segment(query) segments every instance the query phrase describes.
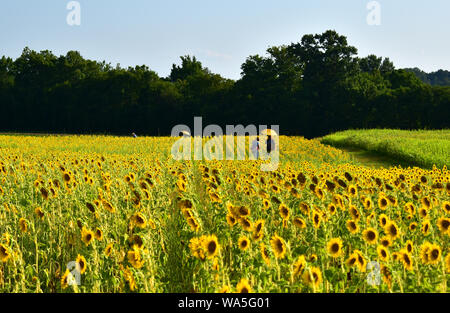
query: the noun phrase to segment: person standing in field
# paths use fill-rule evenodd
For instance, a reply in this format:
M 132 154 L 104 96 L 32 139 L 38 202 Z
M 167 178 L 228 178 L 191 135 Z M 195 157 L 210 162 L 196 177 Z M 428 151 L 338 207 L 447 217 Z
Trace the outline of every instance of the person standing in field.
M 267 138 L 266 144 L 267 150 L 267 152 L 270 154 L 274 149 L 275 151 L 275 141 L 273 140 L 271 135 L 269 134 Z
M 257 160 L 259 157 L 259 153 L 260 147 L 259 136 L 257 136 L 255 140 L 252 142 L 252 146 L 251 149 L 252 153 L 255 157 Z

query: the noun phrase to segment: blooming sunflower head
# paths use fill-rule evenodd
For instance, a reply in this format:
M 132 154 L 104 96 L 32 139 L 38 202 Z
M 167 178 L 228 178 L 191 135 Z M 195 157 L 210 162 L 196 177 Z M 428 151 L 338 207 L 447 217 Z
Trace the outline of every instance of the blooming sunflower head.
M 327 244 L 327 250 L 328 254 L 334 258 L 335 258 L 339 257 L 342 253 L 342 240 L 339 238 L 332 238 Z
M 286 245 L 283 239 L 284 238 L 282 238 L 275 234 L 270 241 L 272 249 L 276 258 L 281 259 L 282 259 L 285 257 L 286 251 Z

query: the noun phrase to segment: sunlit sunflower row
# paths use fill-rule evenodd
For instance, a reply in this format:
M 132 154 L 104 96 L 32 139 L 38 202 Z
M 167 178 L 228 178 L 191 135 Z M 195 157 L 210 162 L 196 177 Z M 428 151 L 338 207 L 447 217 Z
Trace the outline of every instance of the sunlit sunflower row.
M 347 153 L 300 137 L 280 137 L 280 165 L 275 172 L 261 172 L 261 161 L 175 161 L 170 153 L 175 138 L 129 138 L 98 136 L 0 136 L 0 292 L 412 292 L 448 292 L 450 273 L 450 171 L 443 169 L 398 168 L 376 169 L 355 165 Z

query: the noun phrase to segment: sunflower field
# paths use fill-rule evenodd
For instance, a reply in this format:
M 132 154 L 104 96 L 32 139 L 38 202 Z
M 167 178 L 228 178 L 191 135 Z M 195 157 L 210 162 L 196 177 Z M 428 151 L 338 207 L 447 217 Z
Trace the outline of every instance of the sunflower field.
M 323 292 L 448 292 L 450 272 L 450 172 L 446 167 L 427 170 L 419 168 L 371 168 L 356 164 L 345 152 L 322 144 L 317 140 L 280 136 L 280 165 L 275 172 L 260 171 L 261 161 L 174 161 L 170 153 L 174 138 L 131 138 L 100 136 L 40 136 L 0 135 L 0 292 L 59 293 L 64 292 L 99 293 L 144 292 L 152 293 L 179 292 L 268 292 L 272 293 Z

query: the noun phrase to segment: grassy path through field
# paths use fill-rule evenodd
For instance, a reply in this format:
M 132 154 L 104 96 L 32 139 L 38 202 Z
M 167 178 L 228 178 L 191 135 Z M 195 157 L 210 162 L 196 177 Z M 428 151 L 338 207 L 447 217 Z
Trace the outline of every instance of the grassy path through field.
M 450 130 L 415 130 L 377 129 L 368 129 L 364 130 L 348 130 L 330 134 L 321 138 L 321 142 L 338 148 L 340 147 L 345 150 L 349 147 L 362 150 L 359 151 L 370 151 L 367 155 L 356 153 L 355 158 L 359 159 L 363 162 L 375 160 L 375 164 L 381 161 L 381 163 L 408 166 L 417 166 L 422 168 L 431 169 L 435 166 L 442 169 L 445 166 L 450 167 Z
M 384 155 L 369 151 L 357 148 L 351 147 L 339 147 L 339 149 L 350 154 L 355 162 L 361 165 L 373 168 L 378 168 L 382 167 L 387 168 L 401 165 L 404 168 L 416 166 L 416 165 L 406 163 Z

